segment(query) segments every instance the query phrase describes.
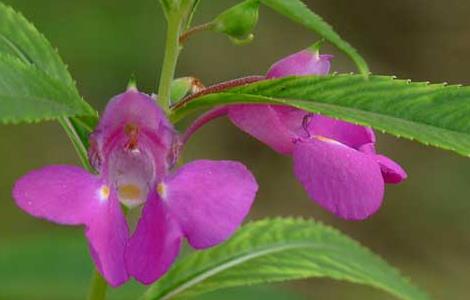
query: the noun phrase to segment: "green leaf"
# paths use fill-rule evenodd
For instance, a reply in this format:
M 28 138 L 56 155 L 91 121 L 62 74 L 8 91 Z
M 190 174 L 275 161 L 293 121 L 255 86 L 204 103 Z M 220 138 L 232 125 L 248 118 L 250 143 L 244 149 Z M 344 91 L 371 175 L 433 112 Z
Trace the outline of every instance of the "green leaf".
M 328 23 L 327 23 L 318 15 L 313 12 L 300 0 L 260 0 L 263 4 L 284 15 L 294 21 L 317 33 L 351 58 L 357 66 L 363 76 L 367 77 L 369 73 L 368 67 L 365 61 L 352 46 L 341 38 Z
M 79 95 L 72 77 L 57 52 L 43 35 L 24 17 L 10 7 L 0 2 L 0 53 L 11 56 L 15 56 L 24 63 L 33 65 L 55 81 L 69 88 L 73 94 Z M 88 115 L 93 118 L 97 119 L 97 113 L 89 107 Z M 77 128 L 77 130 L 84 130 L 84 128 Z
M 175 108 L 173 119 L 177 120 L 195 109 L 230 103 L 273 103 L 290 105 L 310 112 L 324 114 L 350 122 L 368 126 L 396 136 L 415 140 L 425 144 L 453 151 L 466 156 L 470 156 L 470 87 L 450 86 L 442 84 L 415 83 L 405 80 L 398 80 L 389 76 L 370 76 L 367 80 L 359 75 L 331 75 L 325 76 L 290 77 L 279 79 L 262 81 L 218 93 L 210 94 L 192 99 L 186 103 Z
M 65 65 L 62 61 L 56 50 L 54 49 L 43 35 L 39 33 L 35 27 L 19 13 L 15 11 L 10 7 L 0 2 L 0 52 L 16 56 L 23 61 L 36 65 L 41 70 L 51 77 L 72 87 L 75 88 L 72 78 Z
M 87 137 L 90 132 L 90 128 L 80 125 L 86 123 L 96 123 L 98 114 L 80 97 L 73 80 L 65 65 L 56 51 L 47 40 L 28 20 L 8 6 L 0 2 L 0 53 L 6 56 L 15 56 L 26 65 L 21 67 L 24 76 L 16 79 L 27 78 L 36 73 L 38 81 L 48 81 L 59 87 L 57 92 L 62 91 L 63 95 L 42 93 L 35 95 L 34 91 L 38 91 L 38 87 L 28 87 L 35 81 L 27 81 L 16 85 L 21 88 L 15 94 L 3 93 L 4 97 L 11 97 L 7 99 L 0 99 L 0 103 L 7 106 L 0 108 L 0 122 L 29 122 L 57 118 L 66 131 L 79 155 L 82 162 L 87 164 L 85 144 L 87 144 Z M 33 71 L 33 66 L 42 72 Z M 11 98 L 13 95 L 21 97 L 15 99 Z M 31 66 L 31 70 L 27 70 L 27 65 Z M 36 98 L 36 104 L 32 104 Z M 81 119 L 87 116 L 87 120 Z M 61 96 L 62 100 L 57 101 Z
M 16 58 L 10 56 L 0 55 L 0 123 L 32 122 L 82 115 L 90 115 L 95 114 L 93 110 L 74 90 L 60 82 L 50 77 L 32 65 L 25 64 Z
M 426 294 L 415 288 L 392 267 L 368 250 L 346 236 L 331 228 L 312 221 L 296 219 L 261 220 L 245 226 L 237 232 L 231 240 L 212 249 L 191 254 L 180 261 L 161 279 L 144 294 L 144 300 L 181 299 L 223 288 L 314 277 L 323 277 L 363 284 L 378 288 L 404 299 L 428 299 Z

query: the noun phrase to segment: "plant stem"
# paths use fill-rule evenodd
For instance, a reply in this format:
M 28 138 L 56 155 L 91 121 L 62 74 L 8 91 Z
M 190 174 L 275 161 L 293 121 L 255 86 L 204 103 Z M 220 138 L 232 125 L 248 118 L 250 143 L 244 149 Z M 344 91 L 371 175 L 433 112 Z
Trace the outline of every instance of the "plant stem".
M 89 293 L 88 298 L 88 300 L 103 300 L 106 298 L 107 288 L 108 287 L 106 282 L 102 276 L 100 275 L 98 271 L 95 271 L 93 275 Z
M 196 26 L 195 26 L 189 29 L 182 34 L 179 39 L 180 44 L 184 44 L 191 36 L 197 33 L 207 31 L 211 29 L 214 25 L 215 24 L 210 22 L 208 23 L 203 24 Z
M 59 121 L 73 145 L 73 146 L 77 153 L 79 157 L 81 163 L 84 168 L 91 172 L 92 172 L 92 168 L 89 163 L 87 154 L 87 150 L 83 142 L 82 142 L 69 118 L 60 118 Z
M 168 15 L 168 23 L 166 40 L 165 53 L 161 74 L 158 92 L 159 94 L 158 98 L 158 102 L 162 109 L 168 114 L 170 111 L 169 107 L 171 103 L 170 94 L 172 81 L 174 77 L 178 56 L 180 51 L 179 36 L 182 19 L 181 14 L 173 12 Z

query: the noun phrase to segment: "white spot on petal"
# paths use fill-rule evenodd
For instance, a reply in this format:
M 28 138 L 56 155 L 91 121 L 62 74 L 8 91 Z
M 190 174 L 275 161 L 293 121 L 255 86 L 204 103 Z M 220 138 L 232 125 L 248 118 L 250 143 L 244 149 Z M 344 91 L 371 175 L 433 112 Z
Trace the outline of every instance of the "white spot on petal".
M 163 200 L 165 200 L 167 196 L 167 186 L 162 182 L 157 185 L 157 192 L 162 199 Z
M 100 202 L 105 202 L 109 199 L 110 191 L 110 187 L 106 185 L 104 185 L 100 187 L 98 191 L 98 195 Z

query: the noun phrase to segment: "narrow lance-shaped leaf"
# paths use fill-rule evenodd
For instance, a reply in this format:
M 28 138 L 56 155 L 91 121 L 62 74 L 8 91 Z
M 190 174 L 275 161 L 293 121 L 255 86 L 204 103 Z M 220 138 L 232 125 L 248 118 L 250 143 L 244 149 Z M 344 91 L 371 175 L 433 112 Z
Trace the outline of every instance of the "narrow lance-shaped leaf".
M 331 228 L 312 221 L 296 219 L 261 220 L 245 226 L 229 241 L 213 249 L 194 253 L 184 258 L 173 267 L 168 274 L 150 288 L 142 298 L 149 300 L 184 299 L 192 296 L 223 288 L 314 277 L 324 277 L 372 286 L 388 292 L 402 299 L 428 299 L 427 295 L 411 285 L 408 280 L 403 278 L 397 270 L 350 238 Z
M 362 75 L 366 77 L 369 75 L 369 72 L 367 64 L 360 54 L 347 42 L 340 37 L 329 24 L 324 21 L 321 17 L 312 11 L 300 0 L 260 0 L 263 4 L 284 15 L 294 21 L 317 33 L 351 58 L 357 66 Z
M 393 135 L 419 141 L 425 144 L 453 151 L 466 156 L 470 156 L 470 87 L 450 86 L 442 84 L 415 83 L 405 80 L 398 80 L 389 76 L 370 76 L 368 80 L 359 75 L 332 75 L 324 76 L 291 77 L 280 79 L 263 81 L 239 87 L 219 93 L 210 94 L 192 99 L 175 108 L 174 119 L 179 119 L 187 113 L 199 108 L 231 103 L 271 103 L 291 105 L 310 112 L 324 114 L 347 121 L 371 127 Z

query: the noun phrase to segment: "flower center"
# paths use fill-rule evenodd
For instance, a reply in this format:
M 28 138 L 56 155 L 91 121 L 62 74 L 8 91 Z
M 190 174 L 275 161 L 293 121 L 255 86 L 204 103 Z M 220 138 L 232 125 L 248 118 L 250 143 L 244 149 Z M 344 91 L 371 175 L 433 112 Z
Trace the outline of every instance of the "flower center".
M 146 202 L 149 191 L 155 180 L 154 175 L 154 162 L 150 154 L 143 149 L 138 148 L 119 147 L 113 151 L 110 157 L 108 175 L 113 187 L 117 190 L 117 194 L 121 203 L 130 208 L 136 207 Z
M 124 131 L 128 138 L 128 143 L 126 144 L 126 148 L 130 150 L 134 150 L 137 148 L 138 144 L 139 128 L 136 124 L 132 123 L 129 123 L 124 127 Z
M 140 187 L 136 185 L 130 184 L 123 184 L 118 187 L 118 190 L 119 198 L 124 199 L 128 201 L 138 201 L 141 199 L 142 195 L 142 191 Z

